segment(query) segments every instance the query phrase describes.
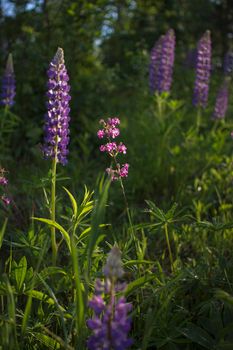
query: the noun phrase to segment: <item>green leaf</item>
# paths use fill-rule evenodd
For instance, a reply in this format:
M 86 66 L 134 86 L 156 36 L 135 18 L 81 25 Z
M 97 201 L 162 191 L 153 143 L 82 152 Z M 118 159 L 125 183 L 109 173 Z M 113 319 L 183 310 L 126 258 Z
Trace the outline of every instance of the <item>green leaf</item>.
M 128 284 L 127 288 L 125 292 L 126 297 L 127 296 L 133 292 L 135 290 L 141 287 L 147 283 L 155 279 L 155 276 L 151 275 L 147 276 L 144 276 L 139 278 Z
M 1 248 L 3 240 L 3 239 L 5 232 L 8 220 L 8 219 L 7 217 L 4 221 L 3 225 L 0 231 L 0 248 Z
M 212 350 L 216 348 L 215 345 L 216 345 L 214 341 L 207 332 L 203 329 L 199 327 L 194 324 L 191 323 L 187 325 L 187 328 L 186 328 L 181 331 L 187 338 L 200 345 L 207 349 L 208 349 Z
M 148 205 L 150 209 L 149 210 L 150 213 L 157 218 L 160 222 L 164 222 L 166 221 L 166 217 L 164 212 L 153 203 L 152 201 L 146 200 L 146 202 Z
M 77 203 L 74 197 L 69 191 L 69 190 L 64 187 L 62 188 L 65 190 L 69 197 L 72 205 L 73 211 L 73 215 L 76 220 L 77 216 L 78 208 Z
M 46 223 L 50 226 L 52 226 L 56 228 L 60 231 L 64 238 L 67 244 L 69 251 L 71 251 L 70 240 L 69 234 L 68 233 L 61 225 L 54 221 L 49 219 L 42 218 L 32 217 L 32 219 L 42 222 Z
M 231 305 L 233 305 L 233 296 L 224 291 L 219 289 L 220 290 L 216 290 L 215 294 L 215 298 L 222 300 Z
M 18 264 L 15 268 L 15 277 L 17 285 L 18 290 L 20 291 L 24 282 L 27 271 L 27 261 L 25 256 L 23 257 L 22 257 Z
M 55 303 L 53 299 L 51 298 L 46 294 L 40 291 L 34 290 L 29 290 L 31 291 L 27 291 L 23 294 L 30 296 L 31 296 L 36 299 L 42 301 L 46 302 L 47 304 L 54 305 Z
M 124 266 L 131 266 L 143 264 L 154 264 L 154 261 L 142 260 L 131 260 L 126 262 L 125 261 Z
M 55 340 L 47 335 L 40 333 L 33 332 L 32 335 L 44 345 L 48 348 L 53 350 L 60 349 L 60 344 Z
M 91 234 L 89 235 L 89 239 L 87 247 L 88 265 L 88 271 L 89 271 L 91 263 L 91 257 L 94 250 L 101 234 L 99 228 L 103 219 L 105 212 L 107 202 L 109 186 L 110 186 L 111 180 L 108 179 L 104 181 L 104 177 L 100 183 L 99 190 L 99 195 L 98 202 L 96 199 L 96 204 L 92 215 L 91 230 Z

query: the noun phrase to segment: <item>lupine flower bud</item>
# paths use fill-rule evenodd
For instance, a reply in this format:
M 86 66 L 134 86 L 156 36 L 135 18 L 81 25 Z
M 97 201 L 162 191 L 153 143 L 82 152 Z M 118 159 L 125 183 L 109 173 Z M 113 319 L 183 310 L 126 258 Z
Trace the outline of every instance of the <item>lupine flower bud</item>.
M 105 276 L 111 279 L 114 278 L 120 278 L 122 277 L 124 273 L 122 265 L 121 256 L 121 252 L 118 247 L 114 246 L 108 255 L 106 263 L 103 269 L 103 272 Z
M 225 116 L 227 110 L 228 104 L 228 86 L 226 81 L 225 81 L 220 88 L 219 92 L 218 92 L 216 100 L 215 105 L 213 116 L 214 119 L 223 119 Z
M 159 93 L 165 92 L 169 92 L 171 87 L 174 61 L 175 43 L 175 34 L 173 29 L 169 29 L 166 35 L 161 36 L 158 41 L 153 48 L 151 52 L 151 59 L 149 73 L 149 79 L 150 89 L 152 93 L 156 91 Z
M 127 337 L 131 327 L 131 321 L 128 315 L 132 308 L 131 304 L 126 302 L 125 297 L 117 297 L 115 292 L 122 291 L 120 284 L 115 284 L 117 278 L 121 278 L 123 274 L 123 271 L 121 259 L 121 252 L 117 247 L 113 247 L 108 256 L 106 264 L 103 269 L 105 277 L 105 282 L 101 283 L 99 279 L 96 282 L 95 294 L 89 303 L 90 308 L 93 310 L 94 314 L 93 318 L 88 320 L 87 323 L 88 327 L 92 330 L 93 334 L 89 338 L 87 343 L 89 350 L 125 350 L 132 344 L 133 340 Z
M 210 32 L 206 30 L 206 32 L 199 41 L 197 46 L 196 67 L 196 76 L 194 89 L 193 104 L 196 106 L 206 107 L 208 99 L 209 83 L 211 68 L 211 43 Z
M 64 62 L 64 54 L 63 49 L 59 48 L 50 65 L 47 73 L 49 79 L 47 84 L 48 90 L 47 95 L 48 99 L 47 106 L 48 110 L 45 116 L 45 124 L 44 128 L 45 134 L 43 151 L 46 158 L 52 158 L 64 165 L 67 163 L 68 148 L 67 148 L 69 141 L 69 123 L 70 119 L 69 114 L 70 110 L 69 105 L 70 97 L 69 93 L 70 87 L 68 83 L 69 79 Z
M 13 106 L 14 102 L 15 92 L 15 79 L 13 65 L 13 61 L 12 54 L 9 54 L 8 57 L 6 65 L 6 67 L 2 80 L 2 88 L 1 99 L 1 103 L 3 106 L 7 106 L 9 107 Z

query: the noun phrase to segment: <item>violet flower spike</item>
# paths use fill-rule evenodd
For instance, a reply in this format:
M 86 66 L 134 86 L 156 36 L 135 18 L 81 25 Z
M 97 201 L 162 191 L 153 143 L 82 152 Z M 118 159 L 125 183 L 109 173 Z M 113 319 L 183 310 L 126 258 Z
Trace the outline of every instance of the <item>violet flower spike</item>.
M 6 67 L 2 80 L 1 105 L 8 107 L 12 107 L 14 105 L 15 89 L 15 78 L 13 65 L 13 61 L 12 54 L 9 54 L 7 60 Z
M 196 67 L 196 76 L 194 88 L 193 104 L 198 107 L 199 106 L 205 108 L 207 104 L 208 98 L 209 84 L 211 69 L 211 42 L 210 31 L 206 31 L 205 33 L 199 41 L 197 46 Z
M 223 67 L 224 73 L 226 76 L 231 74 L 233 71 L 233 52 L 229 51 L 225 54 L 224 58 Z
M 213 116 L 214 119 L 223 119 L 225 116 L 228 106 L 228 85 L 226 81 L 225 81 L 220 88 L 220 89 L 218 92 L 216 100 L 215 105 Z
M 161 36 L 157 42 L 155 44 L 151 51 L 150 57 L 149 76 L 149 85 L 151 93 L 153 93 L 158 90 L 158 71 L 161 59 L 162 44 L 163 42 L 164 36 Z
M 116 350 L 124 350 L 130 347 L 133 342 L 128 336 L 131 326 L 131 321 L 128 315 L 132 308 L 131 303 L 127 303 L 125 297 L 117 297 L 116 293 L 123 290 L 125 288 L 125 284 L 121 283 L 116 283 L 117 279 L 122 277 L 124 272 L 123 270 L 121 258 L 121 253 L 118 247 L 114 246 L 108 255 L 106 264 L 103 269 L 105 280 L 106 281 L 101 283 L 100 279 L 96 281 L 95 294 L 89 303 L 89 307 L 93 310 L 94 314 L 91 319 L 87 320 L 87 324 L 93 333 L 89 338 L 87 344 L 89 350 L 105 350 L 109 349 Z
M 170 90 L 172 82 L 172 78 L 174 62 L 175 54 L 175 34 L 173 29 L 169 29 L 165 36 L 164 37 L 162 42 L 161 55 L 161 60 L 158 69 L 158 91 L 161 95 L 162 92 L 170 92 Z
M 69 114 L 70 113 L 69 102 L 71 98 L 69 94 L 70 87 L 68 83 L 69 79 L 64 61 L 64 54 L 63 49 L 59 48 L 58 49 L 51 63 L 47 72 L 49 80 L 47 85 L 48 89 L 47 95 L 48 99 L 47 106 L 47 112 L 45 116 L 45 120 L 44 131 L 45 133 L 43 151 L 46 158 L 51 158 L 64 165 L 67 163 L 69 136 L 69 123 L 70 119 Z

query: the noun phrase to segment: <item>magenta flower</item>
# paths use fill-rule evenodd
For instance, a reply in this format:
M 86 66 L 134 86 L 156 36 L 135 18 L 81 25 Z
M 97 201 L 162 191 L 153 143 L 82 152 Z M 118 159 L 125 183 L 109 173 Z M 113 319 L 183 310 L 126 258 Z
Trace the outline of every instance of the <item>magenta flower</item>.
M 194 89 L 193 104 L 196 106 L 200 106 L 204 108 L 206 107 L 208 99 L 209 84 L 211 68 L 211 41 L 210 32 L 206 31 L 199 41 L 197 46 L 196 67 L 196 76 Z
M 119 118 L 108 118 L 107 121 L 101 119 L 100 124 L 104 127 L 97 132 L 98 138 L 103 139 L 105 136 L 108 142 L 105 144 L 100 146 L 100 152 L 107 152 L 113 159 L 115 164 L 115 168 L 110 167 L 106 169 L 106 171 L 112 180 L 117 180 L 124 177 L 128 177 L 128 172 L 129 164 L 124 164 L 122 167 L 117 161 L 117 157 L 119 153 L 127 154 L 127 148 L 121 141 L 118 145 L 113 139 L 120 135 L 120 131 L 117 127 L 120 123 Z

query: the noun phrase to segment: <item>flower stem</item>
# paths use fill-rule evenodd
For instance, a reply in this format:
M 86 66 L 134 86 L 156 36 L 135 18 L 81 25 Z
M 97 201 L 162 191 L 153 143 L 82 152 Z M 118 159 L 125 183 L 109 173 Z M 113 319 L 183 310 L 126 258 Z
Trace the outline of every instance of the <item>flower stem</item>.
M 51 197 L 50 208 L 51 220 L 55 222 L 56 218 L 56 173 L 57 161 L 57 157 L 55 156 L 52 162 L 52 169 L 51 188 Z M 57 249 L 56 236 L 55 227 L 52 226 L 51 229 L 51 235 L 52 255 L 52 261 L 53 265 L 56 265 L 57 253 Z M 57 153 L 56 151 L 55 154 Z
M 172 273 L 174 270 L 174 265 L 172 253 L 170 245 L 170 243 L 168 231 L 168 226 L 166 222 L 164 225 L 164 227 L 165 235 L 168 249 L 170 262 L 171 268 Z
M 196 127 L 197 132 L 198 134 L 201 124 L 202 117 L 201 113 L 201 109 L 199 106 L 197 112 Z
M 127 199 L 123 182 L 121 178 L 119 179 L 125 203 L 126 210 L 129 223 L 130 227 L 131 238 L 134 242 L 135 248 L 136 253 L 138 251 L 137 246 L 137 241 L 136 239 L 134 230 L 133 225 L 132 219 L 128 203 Z

